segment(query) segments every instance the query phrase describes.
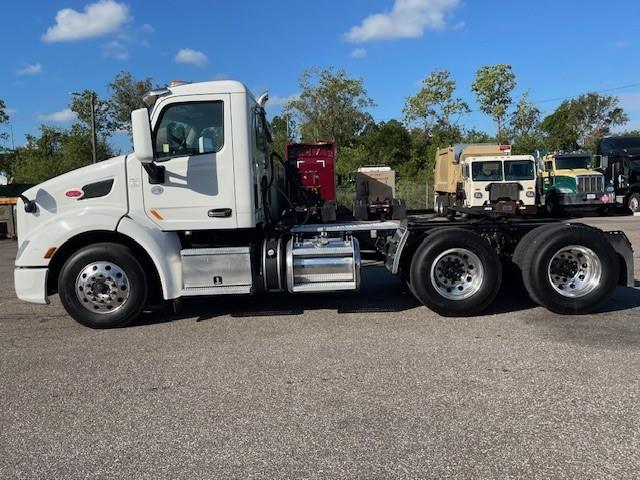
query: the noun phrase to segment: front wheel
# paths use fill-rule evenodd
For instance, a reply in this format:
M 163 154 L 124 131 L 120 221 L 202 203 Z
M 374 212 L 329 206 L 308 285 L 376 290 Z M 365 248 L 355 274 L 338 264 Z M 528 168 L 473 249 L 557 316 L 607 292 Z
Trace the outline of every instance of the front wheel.
M 640 212 L 640 193 L 632 193 L 629 198 L 627 204 L 629 211 L 633 214 Z
M 485 240 L 476 233 L 462 229 L 455 228 L 434 233 L 428 236 L 418 248 L 411 263 L 410 276 L 411 291 L 427 307 L 443 316 L 469 316 L 479 313 L 490 305 L 499 291 L 502 278 L 502 268 L 497 254 Z
M 112 243 L 100 243 L 85 247 L 70 257 L 63 266 L 58 281 L 58 288 L 61 301 L 67 312 L 79 323 L 92 328 L 109 328 L 125 326 L 138 316 L 146 303 L 147 293 L 147 280 L 144 270 L 131 250 L 124 245 Z

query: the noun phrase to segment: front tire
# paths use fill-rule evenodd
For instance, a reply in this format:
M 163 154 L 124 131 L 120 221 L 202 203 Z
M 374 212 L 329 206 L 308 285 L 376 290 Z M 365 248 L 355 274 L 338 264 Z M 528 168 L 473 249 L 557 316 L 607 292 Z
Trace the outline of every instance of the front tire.
M 629 211 L 633 214 L 639 212 L 640 212 L 640 193 L 631 193 L 627 202 L 627 207 Z
M 411 262 L 410 277 L 411 291 L 423 304 L 438 314 L 445 316 L 470 316 L 481 312 L 491 304 L 499 291 L 502 279 L 502 266 L 496 253 L 486 241 L 476 233 L 464 229 L 454 228 L 434 233 L 428 236 L 418 248 Z
M 571 225 L 560 228 L 550 228 L 533 238 L 526 246 L 526 251 L 519 261 L 522 271 L 524 285 L 533 301 L 556 313 L 565 314 L 580 314 L 592 312 L 605 301 L 616 287 L 619 276 L 619 264 L 617 256 L 602 232 L 585 226 Z
M 67 260 L 62 269 L 58 281 L 58 290 L 62 304 L 71 317 L 83 325 L 92 328 L 111 328 L 126 326 L 139 315 L 146 303 L 147 295 L 147 278 L 143 269 L 131 249 L 121 244 L 109 243 L 100 243 L 85 247 L 74 254 Z

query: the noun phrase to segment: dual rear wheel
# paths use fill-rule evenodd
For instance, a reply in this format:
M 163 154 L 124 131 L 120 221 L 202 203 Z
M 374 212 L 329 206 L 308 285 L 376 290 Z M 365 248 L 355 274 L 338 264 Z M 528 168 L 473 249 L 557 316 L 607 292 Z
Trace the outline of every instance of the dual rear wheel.
M 554 224 L 536 228 L 525 235 L 518 244 L 513 256 L 513 262 L 521 269 L 524 286 L 532 300 L 552 311 L 563 314 L 579 314 L 593 311 L 607 299 L 617 284 L 619 276 L 619 265 L 617 255 L 602 232 L 585 226 Z M 429 235 L 418 248 L 412 260 L 408 281 L 410 290 L 421 302 L 434 311 L 445 316 L 467 316 L 479 313 L 491 304 L 500 290 L 502 279 L 502 264 L 497 254 L 487 241 L 475 232 L 458 228 L 439 231 Z

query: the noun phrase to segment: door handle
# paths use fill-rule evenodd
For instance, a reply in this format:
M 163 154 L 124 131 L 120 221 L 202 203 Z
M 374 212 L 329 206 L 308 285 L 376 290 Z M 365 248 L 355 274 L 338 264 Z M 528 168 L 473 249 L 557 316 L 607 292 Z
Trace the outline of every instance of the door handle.
M 220 208 L 216 209 L 210 209 L 208 212 L 208 216 L 211 218 L 227 218 L 231 216 L 232 214 L 232 209 L 228 208 Z

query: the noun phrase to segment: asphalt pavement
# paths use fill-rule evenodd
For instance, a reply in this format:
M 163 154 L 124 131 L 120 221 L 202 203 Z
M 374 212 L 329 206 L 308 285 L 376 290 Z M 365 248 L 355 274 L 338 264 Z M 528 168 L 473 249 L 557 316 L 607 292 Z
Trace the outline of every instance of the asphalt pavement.
M 49 306 L 29 305 L 16 300 L 11 279 L 16 242 L 0 243 L 0 478 L 5 479 L 176 479 L 293 479 L 486 478 L 615 479 L 640 478 L 640 289 L 620 288 L 595 315 L 558 316 L 532 304 L 516 281 L 506 285 L 496 303 L 482 316 L 460 319 L 443 318 L 418 305 L 401 283 L 377 264 L 364 269 L 362 292 L 325 295 L 283 295 L 186 301 L 179 315 L 166 308 L 145 313 L 133 327 L 98 332 L 79 325 L 66 315 L 56 296 Z M 640 217 L 588 218 L 600 228 L 625 230 L 635 246 L 636 279 L 640 276 Z

